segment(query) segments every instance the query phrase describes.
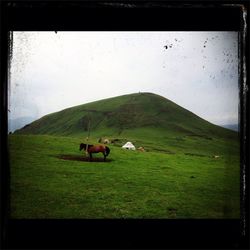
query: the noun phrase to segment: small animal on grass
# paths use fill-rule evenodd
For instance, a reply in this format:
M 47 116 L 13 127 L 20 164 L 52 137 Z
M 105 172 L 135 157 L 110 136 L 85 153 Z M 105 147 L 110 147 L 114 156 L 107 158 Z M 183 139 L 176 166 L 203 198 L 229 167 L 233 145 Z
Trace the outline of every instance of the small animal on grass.
M 217 159 L 217 158 L 221 157 L 218 155 L 214 155 L 213 158 Z
M 87 144 L 81 143 L 80 146 L 80 152 L 83 148 L 86 152 L 86 147 L 87 149 L 87 153 L 88 151 L 90 158 L 90 162 L 92 159 L 92 155 L 93 153 L 97 153 L 102 152 L 104 156 L 104 161 L 105 161 L 107 156 L 108 156 L 110 152 L 110 148 L 106 146 L 102 145 L 88 145 L 87 147 Z
M 145 151 L 144 147 L 140 147 L 139 146 L 138 151 L 145 152 Z
M 109 144 L 110 143 L 109 139 L 105 138 L 103 138 L 105 139 L 101 138 L 98 140 L 98 144 L 99 143 Z

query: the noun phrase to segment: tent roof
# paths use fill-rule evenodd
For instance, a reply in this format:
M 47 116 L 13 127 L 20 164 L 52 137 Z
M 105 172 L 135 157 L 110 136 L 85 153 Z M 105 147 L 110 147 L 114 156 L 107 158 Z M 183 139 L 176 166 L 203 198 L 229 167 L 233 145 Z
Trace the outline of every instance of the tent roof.
M 127 142 L 127 143 L 122 146 L 122 147 L 135 148 L 135 147 L 131 142 Z
M 135 146 L 130 142 L 128 142 L 123 145 L 126 146 L 124 145 L 128 146 Z

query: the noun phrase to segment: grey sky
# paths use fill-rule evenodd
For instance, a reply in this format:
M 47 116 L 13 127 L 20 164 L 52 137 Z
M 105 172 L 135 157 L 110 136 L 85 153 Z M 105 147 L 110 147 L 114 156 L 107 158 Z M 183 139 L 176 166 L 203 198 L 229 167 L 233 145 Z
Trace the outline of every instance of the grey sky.
M 44 115 L 70 107 L 105 98 L 137 92 L 152 92 L 163 96 L 173 101 L 203 118 L 215 124 L 230 124 L 238 122 L 238 104 L 239 100 L 238 79 L 238 32 L 232 32 L 57 32 L 14 32 L 13 57 L 11 67 L 11 79 L 9 85 L 9 117 L 13 119 L 26 116 L 31 116 L 37 119 Z M 167 44 L 167 49 L 163 47 Z

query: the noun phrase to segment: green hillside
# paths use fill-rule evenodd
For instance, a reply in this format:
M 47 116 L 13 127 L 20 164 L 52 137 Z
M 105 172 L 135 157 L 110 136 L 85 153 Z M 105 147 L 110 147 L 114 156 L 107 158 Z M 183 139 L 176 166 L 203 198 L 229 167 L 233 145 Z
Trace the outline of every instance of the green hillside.
M 212 124 L 165 98 L 151 93 L 137 93 L 98 101 L 70 108 L 45 116 L 17 131 L 9 136 L 9 147 L 11 178 L 11 218 L 17 218 L 240 218 L 240 152 L 238 133 Z M 79 144 L 85 141 L 88 134 L 89 120 L 91 129 L 89 143 L 97 143 L 100 137 L 105 137 L 114 141 L 108 145 L 110 153 L 104 163 L 102 153 L 94 155 L 95 161 L 89 161 L 84 151 L 79 151 Z M 125 150 L 120 147 L 127 141 L 131 141 L 136 147 L 144 147 L 145 151 L 135 150 Z
M 208 139 L 212 137 L 229 138 L 237 136 L 237 134 L 228 130 L 212 124 L 199 117 L 187 110 L 179 106 L 173 102 L 161 96 L 150 93 L 137 93 L 135 94 L 125 95 L 98 101 L 62 110 L 62 111 L 47 115 L 17 131 L 16 134 L 41 134 L 67 136 L 87 136 L 88 126 L 90 120 L 91 135 L 95 137 L 102 136 L 117 136 L 122 137 L 131 135 L 134 137 L 145 137 L 145 132 L 148 137 L 156 137 L 164 132 L 164 135 L 181 135 L 197 137 L 203 137 Z

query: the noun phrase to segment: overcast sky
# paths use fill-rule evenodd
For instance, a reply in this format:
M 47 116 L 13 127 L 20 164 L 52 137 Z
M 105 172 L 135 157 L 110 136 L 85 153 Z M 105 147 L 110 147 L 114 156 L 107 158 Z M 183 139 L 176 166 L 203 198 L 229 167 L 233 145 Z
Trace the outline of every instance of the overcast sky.
M 203 118 L 217 125 L 238 123 L 238 105 L 239 101 L 238 78 L 238 32 L 232 32 L 56 32 L 13 32 L 13 57 L 11 63 L 11 76 L 9 84 L 9 117 L 13 119 L 23 117 L 39 118 L 49 113 L 55 112 L 66 108 L 110 97 L 138 92 L 152 92 L 163 96 Z

